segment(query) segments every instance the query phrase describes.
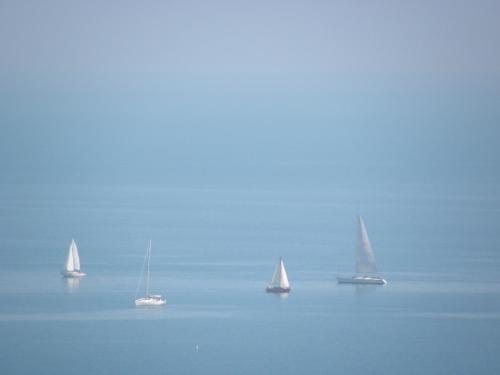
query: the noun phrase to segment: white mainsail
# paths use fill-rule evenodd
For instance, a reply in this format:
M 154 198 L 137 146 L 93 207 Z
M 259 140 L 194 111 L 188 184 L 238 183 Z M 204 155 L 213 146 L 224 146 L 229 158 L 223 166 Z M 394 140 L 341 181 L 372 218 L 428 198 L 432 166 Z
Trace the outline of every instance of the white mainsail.
M 76 271 L 80 271 L 80 260 L 76 243 L 73 238 L 70 248 L 72 248 L 71 249 L 74 267 L 74 268 Z
M 378 274 L 374 254 L 367 232 L 364 222 L 361 216 L 358 216 L 358 240 L 356 250 L 356 270 L 357 274 Z
M 275 270 L 271 281 L 271 285 L 276 286 L 278 286 L 284 289 L 286 289 L 290 287 L 290 286 L 286 272 L 284 265 L 283 258 L 282 260 L 281 256 L 278 264 Z
M 75 270 L 74 264 L 73 251 L 73 242 L 72 242 L 69 249 L 67 260 L 65 266 L 65 270 L 69 272 L 71 272 Z

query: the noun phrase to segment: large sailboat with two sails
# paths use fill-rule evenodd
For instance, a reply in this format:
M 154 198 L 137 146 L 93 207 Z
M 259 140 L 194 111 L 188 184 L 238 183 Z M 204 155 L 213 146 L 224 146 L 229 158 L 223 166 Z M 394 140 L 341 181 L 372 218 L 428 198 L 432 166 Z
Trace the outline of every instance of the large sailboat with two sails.
M 358 216 L 358 239 L 356 249 L 356 274 L 351 277 L 344 277 L 338 276 L 337 279 L 339 284 L 370 284 L 383 285 L 387 283 L 385 279 L 379 274 L 375 260 L 374 252 L 369 239 L 365 224 L 361 216 Z

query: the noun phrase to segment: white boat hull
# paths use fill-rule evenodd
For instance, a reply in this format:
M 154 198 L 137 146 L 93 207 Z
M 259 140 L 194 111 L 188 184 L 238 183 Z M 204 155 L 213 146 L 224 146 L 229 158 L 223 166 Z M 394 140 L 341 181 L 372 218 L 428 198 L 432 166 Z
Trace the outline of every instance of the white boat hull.
M 166 300 L 155 296 L 156 297 L 146 297 L 135 300 L 135 305 L 138 306 L 159 306 L 164 305 L 166 304 Z
M 64 270 L 62 271 L 61 272 L 62 276 L 66 278 L 80 278 L 87 275 L 86 274 L 80 271 L 68 271 Z
M 388 282 L 384 279 L 380 277 L 362 276 L 354 276 L 350 277 L 337 277 L 337 280 L 339 284 L 364 284 L 379 285 L 383 285 L 387 283 Z

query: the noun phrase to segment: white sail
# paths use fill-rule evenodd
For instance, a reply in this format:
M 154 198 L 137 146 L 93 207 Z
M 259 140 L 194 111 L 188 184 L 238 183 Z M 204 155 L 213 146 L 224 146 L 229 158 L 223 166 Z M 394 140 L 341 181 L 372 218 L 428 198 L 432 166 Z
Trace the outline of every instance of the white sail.
M 271 285 L 276 286 L 277 286 L 280 284 L 281 276 L 281 262 L 279 262 L 276 267 L 272 277 L 271 284 Z
M 74 268 L 74 270 L 80 271 L 80 260 L 78 252 L 77 246 L 74 240 L 73 239 L 70 247 L 73 260 Z
M 290 287 L 290 286 L 287 275 L 284 265 L 284 263 L 282 259 L 280 259 L 280 287 L 286 289 Z
M 288 279 L 282 258 L 281 257 L 272 276 L 271 285 L 273 286 L 280 287 L 284 289 L 286 289 L 290 287 Z
M 65 270 L 69 272 L 71 272 L 75 270 L 74 263 L 73 253 L 72 248 L 73 242 L 70 246 L 67 259 L 65 266 Z
M 365 225 L 361 216 L 358 216 L 358 241 L 356 251 L 356 272 L 359 274 L 377 274 L 377 269 L 373 250 L 371 246 Z

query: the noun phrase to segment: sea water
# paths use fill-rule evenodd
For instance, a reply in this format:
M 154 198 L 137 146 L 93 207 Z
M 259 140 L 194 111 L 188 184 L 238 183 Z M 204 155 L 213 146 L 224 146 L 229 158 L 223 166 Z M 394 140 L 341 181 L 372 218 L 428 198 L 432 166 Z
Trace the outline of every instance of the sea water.
M 500 206 L 496 185 L 473 184 L 455 186 L 434 182 L 402 184 L 394 180 L 388 183 L 316 186 L 184 187 L 167 185 L 45 184 L 4 184 L 0 186 L 0 373 L 5 374 L 346 374 L 491 374 L 500 372 L 500 260 L 498 227 Z M 363 214 L 380 271 L 389 283 L 384 286 L 337 285 L 335 276 L 353 274 L 357 214 Z M 151 291 L 165 296 L 168 304 L 161 308 L 138 308 L 133 305 L 148 240 L 152 238 Z M 289 296 L 264 293 L 279 256 L 283 256 L 292 288 Z M 85 278 L 64 280 L 60 274 L 72 238 L 77 241 Z M 143 285 L 139 285 L 139 295 L 145 292 Z

